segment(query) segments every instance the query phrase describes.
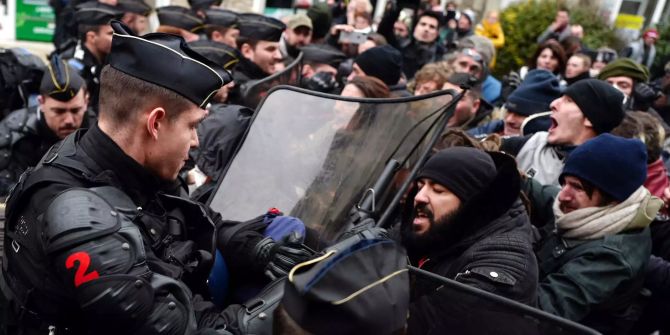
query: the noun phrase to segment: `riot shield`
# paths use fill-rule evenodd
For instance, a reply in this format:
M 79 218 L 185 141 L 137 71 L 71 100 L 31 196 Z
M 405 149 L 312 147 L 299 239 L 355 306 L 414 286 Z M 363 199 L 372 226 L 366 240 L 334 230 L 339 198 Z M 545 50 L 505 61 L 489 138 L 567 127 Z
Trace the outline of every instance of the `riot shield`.
M 244 140 L 235 157 L 219 179 L 220 183 L 209 205 L 227 220 L 249 220 L 273 207 L 301 219 L 325 241 L 331 240 L 341 232 L 349 213 L 380 174 L 389 158 L 403 163 L 392 184 L 397 185 L 402 182 L 401 176 L 417 159 L 415 154 L 431 131 L 430 127 L 453 96 L 453 91 L 443 91 L 419 97 L 392 99 L 354 99 L 320 93 L 293 87 L 283 87 L 272 90 L 258 109 Z M 385 203 L 379 202 L 372 207 L 384 209 Z M 388 194 L 394 190 L 390 186 Z
M 303 55 L 301 52 L 294 61 L 281 71 L 260 80 L 252 80 L 245 83 L 240 87 L 240 92 L 242 100 L 241 105 L 255 108 L 267 95 L 270 90 L 275 87 L 281 85 L 285 85 L 300 86 L 300 83 L 302 71 L 302 61 Z
M 479 335 L 492 334 L 541 335 L 576 335 L 599 334 L 597 331 L 576 323 L 542 311 L 520 303 L 437 275 L 414 267 L 410 267 L 410 274 L 440 283 L 440 287 L 434 294 L 435 298 L 449 303 L 439 303 L 435 305 L 435 315 L 439 315 L 439 318 L 431 319 L 428 334 L 475 334 Z

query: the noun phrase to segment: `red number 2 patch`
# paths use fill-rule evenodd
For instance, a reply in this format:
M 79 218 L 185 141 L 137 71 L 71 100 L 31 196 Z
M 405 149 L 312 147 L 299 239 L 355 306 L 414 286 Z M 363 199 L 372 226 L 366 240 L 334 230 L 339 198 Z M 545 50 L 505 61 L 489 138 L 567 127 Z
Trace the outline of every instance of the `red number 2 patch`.
M 86 273 L 90 264 L 90 257 L 88 253 L 84 252 L 76 252 L 68 257 L 65 264 L 67 269 L 71 269 L 75 266 L 75 262 L 78 262 L 79 264 L 75 274 L 74 281 L 75 287 L 78 287 L 82 284 L 100 277 L 97 271 Z

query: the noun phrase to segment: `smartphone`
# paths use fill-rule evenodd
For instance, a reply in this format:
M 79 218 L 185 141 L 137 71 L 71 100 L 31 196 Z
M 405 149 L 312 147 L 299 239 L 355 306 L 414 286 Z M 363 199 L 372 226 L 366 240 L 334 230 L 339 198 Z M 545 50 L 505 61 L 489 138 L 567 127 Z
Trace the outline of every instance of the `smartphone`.
M 356 32 L 349 32 L 341 31 L 340 33 L 339 42 L 345 43 L 356 44 L 360 44 L 366 41 L 367 39 L 367 35 L 366 33 Z

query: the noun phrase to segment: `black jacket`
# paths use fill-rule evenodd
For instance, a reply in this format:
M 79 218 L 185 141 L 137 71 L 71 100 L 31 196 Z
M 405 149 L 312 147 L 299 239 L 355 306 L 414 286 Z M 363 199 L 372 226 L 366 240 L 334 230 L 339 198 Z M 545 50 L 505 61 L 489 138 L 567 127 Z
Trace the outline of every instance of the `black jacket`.
M 4 197 L 8 195 L 10 188 L 17 182 L 20 175 L 29 167 L 36 165 L 42 157 L 52 145 L 56 143 L 59 139 L 47 125 L 43 116 L 37 119 L 40 112 L 37 106 L 19 110 L 13 112 L 0 122 L 0 196 Z
M 163 181 L 128 156 L 97 125 L 86 131 L 79 130 L 49 151 L 38 167 L 19 182 L 7 203 L 7 225 L 4 243 L 16 248 L 5 249 L 6 269 L 3 273 L 3 281 L 12 293 L 12 305 L 17 311 L 18 318 L 13 321 L 28 334 L 45 333 L 48 325 L 57 325 L 58 329 L 68 327 L 72 333 L 150 333 L 183 334 L 196 327 L 221 327 L 228 323 L 210 302 L 192 302 L 192 293 L 207 293 L 206 282 L 215 248 L 215 227 L 225 231 L 225 223 L 205 207 L 179 197 L 184 194 L 181 183 Z M 72 198 L 60 212 L 74 214 L 68 220 L 45 218 L 55 208 L 50 204 L 77 189 L 81 192 L 98 193 L 105 203 L 90 205 L 81 198 Z M 96 232 L 87 229 L 88 215 L 95 215 L 100 226 L 104 226 L 106 215 L 119 218 L 121 228 Z M 67 262 L 76 253 L 85 252 L 91 264 L 80 263 L 82 271 L 75 274 Z M 246 257 L 247 253 L 235 249 L 236 261 L 248 266 L 254 260 Z M 233 239 L 228 248 L 247 248 L 246 242 Z M 95 272 L 95 276 L 82 284 L 77 282 L 77 277 Z M 113 196 L 98 189 L 112 186 L 120 196 Z M 263 236 L 256 233 L 243 236 L 256 242 Z M 68 241 L 56 250 L 51 247 L 54 241 Z M 20 306 L 27 308 L 31 313 L 20 315 Z M 111 212 L 104 209 L 106 202 L 115 207 Z M 127 293 L 129 287 L 136 287 L 138 292 Z M 115 204 L 118 199 L 124 202 L 121 208 Z M 228 263 L 231 270 L 239 263 Z M 86 199 L 97 199 L 93 194 Z M 121 312 L 127 304 L 129 310 Z
M 519 175 L 512 157 L 502 154 L 491 154 L 499 173 L 489 188 L 466 204 L 454 223 L 463 227 L 452 236 L 445 238 L 444 248 L 430 251 L 427 255 L 410 255 L 413 259 L 423 269 L 504 297 L 532 306 L 536 305 L 537 295 L 538 267 L 532 247 L 532 236 L 530 223 L 524 207 L 519 199 Z M 450 328 L 450 319 L 439 311 L 449 309 L 443 304 L 452 304 L 448 296 L 442 291 L 439 283 L 417 278 L 414 284 L 408 324 L 408 334 L 443 334 Z
M 269 76 L 269 74 L 265 73 L 260 67 L 248 59 L 243 57 L 236 66 L 233 72 L 233 78 L 235 82 L 235 86 L 231 92 L 228 101 L 232 104 L 241 105 L 245 106 L 245 92 L 248 82 L 263 79 Z M 256 108 L 256 106 L 247 106 L 245 107 Z
M 408 79 L 413 78 L 416 72 L 428 63 L 440 61 L 447 52 L 446 48 L 438 42 L 438 38 L 431 44 L 422 43 L 411 38 L 410 42 L 403 45 L 397 39 L 392 28 L 400 15 L 401 8 L 394 6 L 384 14 L 377 31 L 385 37 L 390 45 L 401 51 L 403 58 L 403 72 Z

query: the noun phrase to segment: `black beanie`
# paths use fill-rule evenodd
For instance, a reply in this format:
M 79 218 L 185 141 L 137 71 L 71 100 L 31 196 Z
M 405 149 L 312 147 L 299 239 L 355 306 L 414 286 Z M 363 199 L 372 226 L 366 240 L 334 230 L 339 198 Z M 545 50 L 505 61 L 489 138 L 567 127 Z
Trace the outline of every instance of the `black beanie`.
M 389 45 L 384 45 L 380 46 L 374 47 L 356 57 L 355 62 L 367 76 L 375 77 L 383 81 L 387 86 L 396 85 L 400 78 L 402 70 L 402 56 L 398 50 Z
M 479 149 L 467 147 L 452 147 L 440 151 L 427 160 L 417 178 L 428 178 L 445 187 L 451 192 L 455 194 L 462 202 L 467 202 L 479 193 L 486 189 L 495 178 L 497 174 L 497 170 L 494 162 L 488 153 Z
M 564 94 L 568 96 L 577 104 L 581 111 L 592 124 L 594 129 L 598 134 L 608 132 L 619 125 L 623 119 L 625 114 L 623 107 L 624 97 L 620 91 L 607 83 L 596 79 L 586 79 L 577 82 L 570 86 L 565 90 Z

